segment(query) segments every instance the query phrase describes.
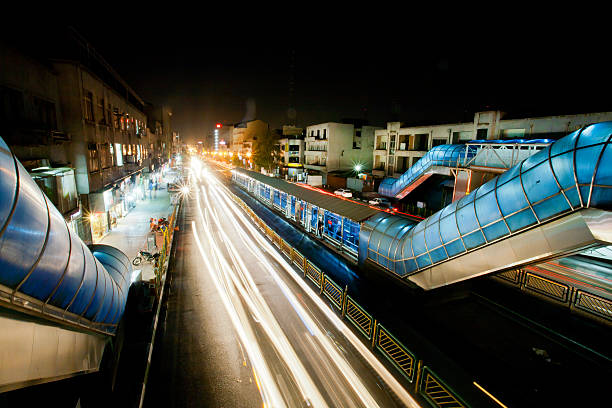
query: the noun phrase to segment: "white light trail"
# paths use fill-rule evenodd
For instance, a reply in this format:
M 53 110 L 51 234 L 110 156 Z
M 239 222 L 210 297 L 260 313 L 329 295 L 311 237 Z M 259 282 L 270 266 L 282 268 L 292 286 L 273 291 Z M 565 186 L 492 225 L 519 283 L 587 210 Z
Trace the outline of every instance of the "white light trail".
M 305 401 L 308 400 L 317 407 L 323 407 L 327 404 L 294 350 L 267 304 L 261 295 L 247 267 L 221 226 L 217 215 L 212 217 L 216 225 L 234 265 L 233 269 L 221 253 L 210 232 L 210 227 L 205 230 L 211 244 L 211 247 L 220 263 L 221 269 L 233 284 L 234 288 L 238 290 L 253 315 L 261 322 L 261 326 L 288 368 Z M 209 201 L 203 188 L 202 193 L 204 200 Z
M 276 271 L 267 261 L 261 250 L 262 249 L 273 257 L 310 298 L 319 309 L 329 320 L 346 338 L 404 404 L 409 407 L 416 407 L 420 406 L 414 399 L 377 358 L 329 307 L 325 303 L 321 298 L 304 280 L 297 276 L 293 268 L 269 242 L 261 234 L 252 224 L 242 210 L 238 208 L 229 195 L 226 187 L 211 178 L 212 182 L 219 192 L 226 190 L 220 195 L 227 205 L 223 208 L 231 208 L 235 217 L 230 217 L 236 227 L 236 231 L 244 238 L 245 234 L 244 228 L 236 223 L 235 216 L 240 219 L 260 246 L 253 244 L 249 248 L 255 252 L 261 254 L 262 262 L 266 263 L 271 274 L 277 284 L 281 287 L 286 286 Z M 330 355 L 339 368 L 349 364 L 336 352 L 336 356 Z M 353 369 L 349 365 L 348 372 L 340 370 L 341 374 L 346 374 L 352 377 Z M 282 292 L 287 296 L 295 296 L 288 288 Z M 328 337 L 324 335 L 324 341 L 330 342 Z M 331 352 L 330 347 L 325 347 L 326 352 Z M 367 397 L 358 394 L 362 399 Z M 292 305 L 299 304 L 299 302 L 292 303 Z M 309 316 L 305 311 L 304 316 Z

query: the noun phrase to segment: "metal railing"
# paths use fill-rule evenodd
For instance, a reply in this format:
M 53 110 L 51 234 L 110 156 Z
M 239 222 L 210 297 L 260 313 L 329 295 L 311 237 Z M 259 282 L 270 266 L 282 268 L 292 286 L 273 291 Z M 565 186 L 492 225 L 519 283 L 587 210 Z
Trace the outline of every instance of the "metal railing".
M 305 280 L 312 282 L 322 295 L 329 299 L 334 308 L 356 328 L 357 332 L 361 334 L 372 350 L 377 352 L 397 370 L 398 374 L 414 385 L 415 392 L 421 395 L 434 407 L 467 407 L 452 388 L 445 383 L 417 358 L 415 353 L 405 346 L 369 313 L 350 296 L 346 286 L 344 289 L 325 274 L 315 265 L 274 231 L 266 225 L 243 200 L 232 193 L 232 199 L 241 206 L 268 239 L 278 247 L 280 251 L 302 274 Z
M 162 232 L 163 236 L 162 249 L 161 249 L 157 264 L 154 269 L 156 294 L 158 298 L 161 293 L 161 286 L 163 285 L 164 281 L 163 277 L 166 272 L 165 264 L 169 257 L 170 248 L 173 238 L 176 222 L 177 212 L 180 205 L 176 205 L 168 221 L 168 227 Z
M 597 295 L 579 287 L 579 284 L 568 284 L 560 281 L 556 281 L 553 277 L 549 276 L 544 277 L 533 271 L 527 271 L 524 269 L 517 269 L 502 272 L 492 276 L 522 291 L 544 297 L 544 298 L 553 300 L 558 304 L 564 305 L 573 311 L 580 310 L 585 315 L 600 321 L 612 323 L 612 300 Z
M 434 407 L 453 408 L 463 408 L 467 406 L 457 397 L 453 393 L 448 386 L 433 373 L 429 367 L 425 366 L 422 371 L 421 383 L 419 387 L 420 392 Z

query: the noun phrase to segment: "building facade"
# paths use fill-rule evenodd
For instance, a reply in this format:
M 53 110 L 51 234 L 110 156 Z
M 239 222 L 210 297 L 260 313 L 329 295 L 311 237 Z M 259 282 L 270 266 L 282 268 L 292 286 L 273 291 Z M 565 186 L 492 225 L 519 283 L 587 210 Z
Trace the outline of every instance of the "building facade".
M 265 122 L 258 119 L 244 122 L 233 125 L 232 132 L 232 138 L 231 149 L 232 153 L 237 155 L 242 158 L 250 159 L 252 156 L 255 143 L 259 137 L 264 136 L 269 130 L 269 125 Z
M 372 175 L 379 177 L 399 177 L 433 147 L 444 144 L 462 144 L 472 140 L 517 139 L 535 139 L 544 138 L 557 139 L 570 133 L 588 124 L 603 121 L 612 120 L 612 112 L 594 113 L 526 118 L 510 118 L 500 111 L 476 112 L 473 122 L 448 124 L 429 126 L 407 127 L 400 122 L 389 122 L 386 129 L 375 130 Z
M 353 169 L 359 165 L 361 170 L 371 169 L 373 164 L 374 135 L 378 127 L 363 125 L 357 125 L 350 123 L 341 123 L 329 122 L 326 123 L 308 126 L 306 129 L 304 167 L 311 173 L 319 173 L 324 176 L 331 171 Z
M 13 151 L 54 204 L 63 214 L 68 223 L 86 243 L 94 242 L 112 228 L 118 218 L 127 212 L 142 193 L 144 185 L 150 174 L 167 161 L 172 144 L 171 126 L 168 120 L 149 132 L 148 125 L 150 121 L 145 112 L 145 103 L 86 41 L 76 33 L 68 33 L 74 53 L 70 59 L 64 53 L 58 60 L 38 55 L 0 43 L 0 59 L 7 62 L 0 71 L 0 126 L 3 136 Z
M 281 137 L 279 141 L 280 165 L 282 166 L 281 174 L 286 175 L 289 179 L 301 181 L 304 170 L 304 152 L 305 146 L 303 133 L 303 129 L 292 126 L 283 126 L 281 133 Z

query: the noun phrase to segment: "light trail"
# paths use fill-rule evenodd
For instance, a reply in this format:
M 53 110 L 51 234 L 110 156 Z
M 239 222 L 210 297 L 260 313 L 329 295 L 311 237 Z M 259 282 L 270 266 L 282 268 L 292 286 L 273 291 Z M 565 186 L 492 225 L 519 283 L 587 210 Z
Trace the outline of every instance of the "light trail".
M 226 205 L 221 207 L 225 210 L 231 209 L 231 213 L 227 211 L 228 219 L 234 224 L 235 230 L 245 243 L 249 243 L 248 246 L 251 251 L 267 268 L 277 285 L 281 288 L 283 293 L 290 301 L 292 307 L 301 309 L 299 315 L 308 321 L 311 326 L 317 328 L 315 336 L 325 351 L 349 384 L 362 401 L 371 401 L 365 406 L 378 406 L 363 384 L 361 380 L 347 361 L 339 354 L 335 345 L 319 328 L 310 317 L 309 313 L 303 308 L 294 295 L 277 273 L 276 268 L 271 265 L 264 254 L 264 251 L 275 259 L 278 263 L 309 297 L 318 308 L 345 337 L 369 364 L 396 395 L 406 406 L 413 407 L 419 406 L 415 400 L 382 364 L 376 357 L 329 307 L 324 302 L 316 292 L 302 279 L 298 277 L 293 268 L 260 233 L 242 211 L 236 205 L 230 197 L 228 189 L 215 179 L 210 177 L 211 184 Z M 253 238 L 248 238 L 245 230 L 236 220 L 240 219 Z
M 239 307 L 232 303 L 228 291 L 223 289 L 222 285 L 214 271 L 220 269 L 212 266 L 208 256 L 206 254 L 197 231 L 196 224 L 192 220 L 192 229 L 195 240 L 207 270 L 220 296 L 221 300 L 239 337 L 253 366 L 254 372 L 259 373 L 258 378 L 266 380 L 258 382 L 258 389 L 260 390 L 264 404 L 271 406 L 284 406 L 284 401 L 281 394 L 272 378 L 273 378 L 263 356 L 263 354 L 257 344 L 256 338 L 246 318 L 239 316 Z M 200 213 L 201 218 L 205 231 L 208 231 L 205 219 L 202 213 Z M 214 261 L 217 258 L 211 257 Z
M 366 387 L 359 376 L 345 359 L 340 355 L 336 346 L 329 338 L 310 317 L 309 315 L 280 277 L 273 266 L 269 263 L 264 254 L 255 243 L 244 231 L 237 223 L 234 217 L 228 212 L 228 219 L 235 225 L 235 230 L 241 237 L 252 253 L 259 261 L 265 265 L 266 269 L 272 276 L 276 284 L 281 288 L 284 295 L 289 299 L 290 303 L 302 319 L 307 322 L 306 326 L 313 329 L 316 338 L 330 359 L 336 365 L 336 370 L 332 370 L 341 374 L 352 389 L 366 407 L 377 407 L 378 404 L 372 395 L 368 392 Z M 231 245 L 225 233 L 220 229 L 221 234 L 225 237 L 227 243 Z M 227 195 L 222 197 L 229 204 Z M 237 210 L 234 206 L 229 208 Z M 227 209 L 228 205 L 221 208 Z M 232 245 L 231 251 L 235 251 Z
M 317 406 L 327 406 L 324 399 L 318 391 L 308 372 L 300 362 L 299 358 L 259 291 L 246 266 L 220 224 L 218 216 L 212 217 L 233 261 L 235 268 L 232 268 L 222 255 L 219 247 L 215 244 L 208 227 L 207 234 L 212 243 L 211 247 L 220 261 L 221 267 L 240 294 L 252 313 L 257 317 L 270 340 L 288 367 L 301 393 L 304 400 L 309 400 Z M 202 189 L 202 193 L 207 201 L 206 193 Z

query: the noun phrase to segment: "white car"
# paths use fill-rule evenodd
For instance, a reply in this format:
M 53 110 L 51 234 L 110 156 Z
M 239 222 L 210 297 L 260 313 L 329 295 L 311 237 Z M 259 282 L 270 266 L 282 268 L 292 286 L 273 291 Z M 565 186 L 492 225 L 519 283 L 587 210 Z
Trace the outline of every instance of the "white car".
M 368 201 L 369 204 L 371 205 L 385 207 L 389 207 L 390 205 L 389 199 L 377 197 Z
M 339 195 L 343 197 L 351 198 L 352 197 L 352 193 L 351 190 L 347 189 L 339 189 L 335 191 L 334 192 L 335 195 Z

